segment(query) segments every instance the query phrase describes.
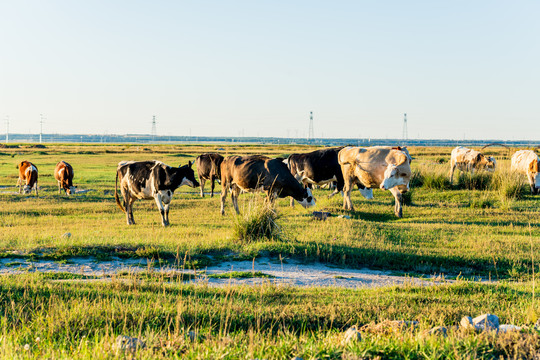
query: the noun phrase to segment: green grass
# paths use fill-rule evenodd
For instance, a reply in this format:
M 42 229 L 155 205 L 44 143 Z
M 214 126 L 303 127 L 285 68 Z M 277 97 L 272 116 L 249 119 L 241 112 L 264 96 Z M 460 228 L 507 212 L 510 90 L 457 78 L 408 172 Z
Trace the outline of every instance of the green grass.
M 27 158 L 38 166 L 40 173 L 41 197 L 6 194 L 0 194 L 0 257 L 64 260 L 79 256 L 92 256 L 104 261 L 113 257 L 130 258 L 148 258 L 190 268 L 201 268 L 231 257 L 252 259 L 257 256 L 294 257 L 304 261 L 319 261 L 356 268 L 366 267 L 417 274 L 445 273 L 449 275 L 480 276 L 486 278 L 528 278 L 532 272 L 531 247 L 538 256 L 540 217 L 537 197 L 521 191 L 517 197 L 504 195 L 512 185 L 498 185 L 482 190 L 465 190 L 458 186 L 447 187 L 449 163 L 440 163 L 440 157 L 449 156 L 449 148 L 412 148 L 416 185 L 407 196 L 403 219 L 397 219 L 392 212 L 393 197 L 388 191 L 374 190 L 375 199 L 369 201 L 362 198 L 358 192 L 353 193 L 356 212 L 343 211 L 340 195 L 327 199 L 328 190 L 315 190 L 317 205 L 315 209 L 290 208 L 287 199 L 276 201 L 278 236 L 253 236 L 257 240 L 242 241 L 234 226 L 248 214 L 255 199 L 261 199 L 260 194 L 241 194 L 239 203 L 243 215 L 236 217 L 229 198 L 226 204 L 226 216 L 219 215 L 219 196 L 200 198 L 197 190 L 183 186 L 175 194 L 170 211 L 171 227 L 163 228 L 160 224 L 160 217 L 153 201 L 136 201 L 134 215 L 138 225 L 127 227 L 124 215 L 115 205 L 113 195 L 116 164 L 121 160 L 159 159 L 171 164 L 185 164 L 201 153 L 224 147 L 223 155 L 262 153 L 276 156 L 285 153 L 308 151 L 309 147 L 271 146 L 131 145 L 50 145 L 38 151 L 23 144 L 17 149 L 2 149 L 8 155 L 0 156 L 0 186 L 15 185 L 17 176 L 16 163 Z M 75 168 L 75 186 L 93 191 L 71 197 L 59 196 L 52 173 L 55 165 L 60 159 L 70 162 Z M 329 211 L 334 215 L 351 215 L 350 220 L 331 217 L 323 222 L 313 221 L 311 214 L 313 210 Z M 514 182 L 495 172 L 493 183 Z M 509 168 L 507 159 L 498 161 L 500 169 Z M 73 235 L 69 238 L 61 236 L 67 232 Z
M 255 271 L 232 271 L 230 272 L 214 274 L 210 274 L 206 275 L 208 278 L 223 279 L 235 278 L 239 279 L 252 278 L 273 278 L 274 276 L 258 271 L 254 272 Z
M 393 196 L 378 189 L 370 202 L 353 192 L 354 212 L 343 211 L 340 195 L 327 199 L 328 190 L 315 190 L 316 209 L 290 208 L 288 198 L 277 201 L 275 223 L 280 230 L 267 236 L 255 235 L 243 237 L 234 232 L 239 220 L 250 220 L 252 205 L 263 200 L 259 194 L 241 194 L 239 203 L 243 215 L 237 217 L 228 198 L 225 217 L 219 214 L 219 197 L 200 199 L 197 189 L 182 187 L 175 194 L 170 213 L 171 227 L 163 228 L 153 201 L 135 202 L 136 226 L 127 227 L 124 215 L 115 206 L 113 194 L 116 164 L 121 160 L 158 159 L 172 165 L 183 165 L 201 153 L 224 147 L 223 155 L 260 153 L 274 156 L 312 150 L 304 146 L 220 145 L 78 145 L 52 144 L 43 149 L 21 144 L 17 147 L 3 148 L 0 157 L 0 187 L 0 191 L 14 192 L 17 179 L 16 163 L 27 158 L 40 168 L 40 197 L 0 193 L 0 258 L 8 258 L 6 267 L 23 265 L 25 260 L 47 260 L 70 262 L 72 258 L 90 256 L 100 261 L 116 258 L 148 258 L 155 265 L 198 270 L 224 261 L 247 260 L 260 256 L 322 262 L 353 268 L 369 268 L 414 275 L 444 274 L 448 277 L 509 279 L 493 285 L 465 282 L 426 287 L 409 286 L 356 290 L 332 288 L 294 288 L 274 285 L 216 287 L 185 284 L 185 280 L 204 277 L 200 273 L 177 275 L 152 270 L 101 277 L 64 273 L 30 274 L 0 277 L 0 358 L 77 358 L 108 359 L 118 356 L 111 346 L 118 334 L 140 337 L 148 344 L 135 358 L 140 359 L 169 358 L 279 359 L 291 357 L 341 359 L 381 358 L 390 359 L 530 358 L 540 347 L 537 332 L 501 336 L 468 334 L 450 330 L 448 338 L 425 336 L 424 331 L 436 325 L 455 326 L 463 315 L 497 314 L 505 324 L 532 325 L 540 316 L 533 275 L 539 273 L 540 218 L 539 197 L 530 195 L 521 178 L 508 173 L 509 163 L 507 150 L 488 153 L 497 157 L 499 170 L 478 177 L 456 173 L 456 184 L 449 185 L 449 148 L 414 148 L 412 191 L 408 192 L 402 220 L 393 215 Z M 66 160 L 75 168 L 75 185 L 92 191 L 71 197 L 59 196 L 52 172 L 57 161 Z M 420 330 L 398 333 L 377 332 L 372 325 L 389 320 L 419 320 Z M 362 327 L 362 342 L 347 346 L 342 343 L 342 332 L 353 324 Z M 325 221 L 315 221 L 310 213 L 315 210 L 351 216 L 351 220 L 331 216 Z M 221 274 L 224 278 L 263 277 L 267 274 L 248 272 Z M 189 340 L 189 330 L 202 335 L 195 341 Z M 62 237 L 68 231 L 72 237 Z
M 125 277 L 102 281 L 82 282 L 76 277 L 71 280 L 61 280 L 40 275 L 5 276 L 0 278 L 0 306 L 3 310 L 0 319 L 0 357 L 108 359 L 116 355 L 112 345 L 116 336 L 123 335 L 138 337 L 146 342 L 147 348 L 139 352 L 137 359 L 166 358 L 282 359 L 291 357 L 340 359 L 382 356 L 386 359 L 402 359 L 461 358 L 467 354 L 472 358 L 490 359 L 505 355 L 505 351 L 522 356 L 540 348 L 537 332 L 519 334 L 521 345 L 515 343 L 516 338 L 488 335 L 478 335 L 450 330 L 448 338 L 424 335 L 433 326 L 455 326 L 463 316 L 490 312 L 498 315 L 502 323 L 532 325 L 540 314 L 533 298 L 530 283 L 483 285 L 466 282 L 432 287 L 390 287 L 372 290 L 353 290 L 330 288 L 295 288 L 267 285 L 251 287 L 241 286 L 219 288 L 170 282 L 156 274 L 154 278 Z M 414 320 L 419 322 L 418 330 L 397 332 L 373 326 L 388 320 Z M 362 329 L 362 341 L 352 345 L 342 344 L 342 332 L 353 324 Z M 186 335 L 190 330 L 199 335 L 192 342 Z M 30 350 L 23 350 L 27 343 Z

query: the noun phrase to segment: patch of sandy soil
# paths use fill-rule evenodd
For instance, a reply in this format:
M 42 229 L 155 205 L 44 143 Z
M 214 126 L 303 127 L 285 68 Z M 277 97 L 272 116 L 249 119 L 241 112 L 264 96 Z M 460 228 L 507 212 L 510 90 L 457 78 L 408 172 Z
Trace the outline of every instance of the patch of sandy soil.
M 302 263 L 295 260 L 277 261 L 273 259 L 261 258 L 254 261 L 231 261 L 196 271 L 167 267 L 157 268 L 151 261 L 144 259 L 121 259 L 117 258 L 110 261 L 100 261 L 90 258 L 75 258 L 65 263 L 50 261 L 38 261 L 32 262 L 14 258 L 0 259 L 0 275 L 17 274 L 28 272 L 63 272 L 76 274 L 108 277 L 123 272 L 135 273 L 145 271 L 151 271 L 178 274 L 182 273 L 196 275 L 191 282 L 217 286 L 232 284 L 244 284 L 249 285 L 269 283 L 279 285 L 327 287 L 332 286 L 350 288 L 370 288 L 397 285 L 419 285 L 424 286 L 441 284 L 448 281 L 440 278 L 421 278 L 392 275 L 388 272 L 365 269 L 359 270 L 335 267 L 319 263 Z M 226 277 L 233 272 L 263 273 L 269 277 L 240 278 Z M 211 276 L 220 274 L 225 274 L 225 278 L 215 278 Z

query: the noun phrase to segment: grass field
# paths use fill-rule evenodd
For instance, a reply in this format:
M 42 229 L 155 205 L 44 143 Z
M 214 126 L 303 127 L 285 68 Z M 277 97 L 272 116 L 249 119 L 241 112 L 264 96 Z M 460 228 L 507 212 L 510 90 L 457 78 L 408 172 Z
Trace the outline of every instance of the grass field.
M 305 146 L 219 145 L 47 145 L 45 149 L 22 144 L 15 148 L 0 148 L 0 200 L 0 255 L 4 257 L 67 259 L 75 256 L 118 257 L 147 257 L 182 266 L 201 267 L 227 259 L 251 259 L 258 256 L 293 258 L 308 262 L 317 261 L 353 268 L 381 269 L 414 275 L 444 274 L 453 277 L 505 280 L 495 286 L 467 282 L 428 288 L 389 288 L 374 290 L 313 289 L 280 288 L 273 286 L 216 289 L 154 279 L 119 279 L 106 282 L 50 278 L 37 274 L 0 278 L 3 339 L 0 344 L 3 357 L 85 357 L 109 358 L 115 355 L 109 345 L 119 333 L 144 337 L 151 346 L 140 355 L 147 358 L 172 355 L 196 358 L 285 358 L 295 356 L 310 358 L 448 358 L 495 358 L 538 349 L 538 334 L 529 334 L 519 339 L 456 333 L 445 339 L 421 336 L 421 332 L 408 332 L 393 336 L 366 331 L 365 341 L 348 347 L 340 343 L 340 331 L 349 326 L 399 319 L 420 321 L 422 329 L 435 325 L 455 325 L 462 316 L 490 312 L 498 314 L 505 323 L 533 324 L 540 315 L 533 292 L 534 274 L 539 273 L 539 196 L 531 196 L 523 182 L 509 173 L 509 151 L 493 148 L 487 153 L 496 156 L 499 168 L 493 175 L 461 176 L 451 186 L 447 179 L 450 148 L 412 148 L 414 179 L 402 220 L 394 217 L 390 192 L 374 191 L 375 199 L 367 201 L 356 191 L 353 196 L 356 212 L 343 211 L 341 195 L 327 199 L 328 190 L 316 190 L 317 208 L 289 207 L 287 198 L 277 203 L 279 235 L 247 242 L 234 237 L 235 214 L 228 198 L 225 216 L 219 215 L 219 196 L 200 198 L 198 189 L 181 187 L 172 202 L 169 228 L 161 227 L 159 214 L 153 201 L 136 201 L 134 215 L 138 225 L 127 227 L 124 214 L 114 204 L 115 168 L 120 160 L 157 159 L 171 165 L 183 165 L 201 153 L 219 150 L 224 155 L 261 153 L 276 157 L 313 149 Z M 40 197 L 7 193 L 15 191 L 18 161 L 31 160 L 40 170 Z M 74 184 L 90 192 L 70 197 L 59 194 L 52 174 L 55 164 L 62 159 L 72 164 L 75 170 Z M 349 214 L 351 220 L 333 216 L 324 222 L 312 219 L 312 210 L 326 210 L 334 215 Z M 262 196 L 245 194 L 240 196 L 240 206 L 245 214 Z M 193 328 L 206 337 L 190 343 L 182 333 Z M 29 343 L 29 351 L 20 350 Z M 68 231 L 72 237 L 62 237 Z

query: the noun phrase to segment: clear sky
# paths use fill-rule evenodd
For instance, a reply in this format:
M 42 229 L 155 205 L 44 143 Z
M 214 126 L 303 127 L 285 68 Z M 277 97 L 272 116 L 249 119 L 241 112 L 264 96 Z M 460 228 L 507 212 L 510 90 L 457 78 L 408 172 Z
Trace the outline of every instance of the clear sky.
M 315 137 L 401 138 L 403 113 L 407 113 L 409 138 L 486 139 L 540 139 L 540 1 L 464 0 L 440 1 L 327 1 L 197 0 L 189 1 L 91 0 L 0 0 L 0 134 L 5 132 L 5 117 L 10 116 L 10 132 L 39 133 L 39 117 L 44 114 L 44 133 L 102 134 L 150 133 L 152 116 L 156 114 L 158 135 L 259 136 L 307 136 L 310 110 L 314 112 Z

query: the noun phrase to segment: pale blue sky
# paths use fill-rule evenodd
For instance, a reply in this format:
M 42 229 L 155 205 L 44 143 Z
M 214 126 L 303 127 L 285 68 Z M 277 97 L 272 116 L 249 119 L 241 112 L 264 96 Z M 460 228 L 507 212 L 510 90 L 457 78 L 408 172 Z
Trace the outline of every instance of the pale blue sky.
M 239 136 L 307 136 L 310 110 L 314 112 L 315 135 L 327 137 L 401 138 L 403 113 L 408 113 L 410 138 L 489 139 L 540 139 L 540 20 L 540 1 L 469 1 L 221 1 L 0 0 L 0 134 L 5 132 L 4 117 L 9 114 L 11 132 L 39 132 L 39 114 L 46 116 L 44 132 L 109 134 L 150 133 L 152 115 L 157 115 L 159 135 L 180 135 Z

